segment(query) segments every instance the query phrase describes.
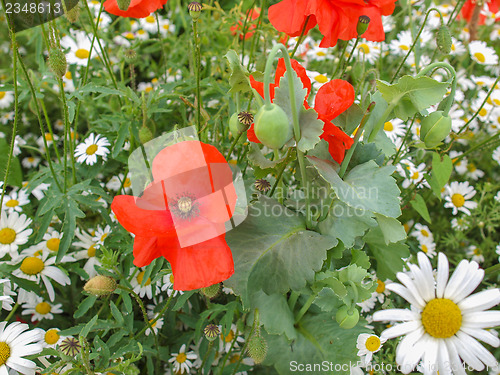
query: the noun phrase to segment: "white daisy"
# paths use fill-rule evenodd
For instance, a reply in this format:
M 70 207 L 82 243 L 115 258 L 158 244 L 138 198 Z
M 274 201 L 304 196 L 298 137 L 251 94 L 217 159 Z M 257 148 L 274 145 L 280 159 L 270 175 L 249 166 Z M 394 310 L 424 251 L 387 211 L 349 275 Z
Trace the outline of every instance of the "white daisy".
M 3 109 L 9 107 L 14 101 L 14 96 L 13 92 L 7 91 L 0 91 L 0 109 Z
M 7 211 L 9 213 L 18 212 L 22 212 L 22 207 L 30 202 L 28 194 L 23 190 L 13 191 L 9 194 L 4 196 L 3 202 L 2 209 Z
M 67 336 L 61 336 L 59 333 L 60 330 L 57 328 L 53 328 L 49 329 L 46 331 L 42 329 L 38 328 L 39 329 L 42 336 L 42 340 L 40 340 L 40 344 L 45 348 L 56 348 L 56 346 L 62 342 L 66 337 Z
M 40 243 L 40 247 L 42 248 L 44 252 L 46 252 L 51 255 L 56 254 L 59 249 L 60 243 L 63 236 L 63 232 L 59 233 L 58 231 L 52 229 L 48 231 L 48 232 L 44 234 L 43 239 L 44 241 Z
M 378 352 L 382 348 L 382 344 L 386 342 L 386 338 L 380 338 L 373 334 L 369 334 L 363 333 L 358 336 L 356 346 L 358 350 L 357 354 L 360 358 L 365 367 L 371 362 L 374 353 Z
M 98 248 L 102 245 L 103 245 L 106 238 L 107 238 L 111 231 L 111 227 L 108 225 L 103 229 L 102 227 L 98 225 L 97 230 L 96 230 L 92 239 L 96 244 L 97 249 Z
M 452 37 L 452 42 L 450 54 L 453 55 L 463 55 L 467 51 L 463 43 L 456 39 L 457 38 Z
M 105 185 L 108 190 L 119 191 L 122 186 L 123 183 L 123 189 L 127 194 L 131 189 L 131 185 L 132 185 L 130 177 L 130 174 L 127 174 L 127 178 L 121 173 L 120 172 L 118 176 L 114 175 Z M 125 181 L 123 180 L 125 177 Z
M 25 214 L 19 215 L 16 211 L 7 216 L 6 212 L 2 212 L 0 218 L 0 258 L 9 252 L 12 256 L 16 254 L 19 245 L 22 245 L 26 243 L 33 230 L 27 227 L 33 222 Z
M 462 231 L 468 229 L 468 226 L 469 228 L 467 221 L 463 218 L 459 217 L 457 218 L 453 218 L 451 222 L 451 227 L 454 229 L 458 231 Z
M 150 299 L 153 297 L 152 292 L 151 277 L 147 279 L 141 287 L 141 285 L 143 282 L 145 271 L 141 270 L 130 282 L 132 286 L 134 292 L 138 294 L 141 298 L 145 296 L 145 295 Z
M 174 367 L 174 371 L 178 374 L 183 374 L 184 372 L 189 373 L 193 364 L 191 361 L 197 359 L 197 355 L 192 351 L 186 353 L 186 345 L 184 344 L 180 347 L 179 353 L 172 353 L 172 358 L 168 359 L 170 363 L 173 363 Z
M 77 162 L 80 163 L 86 162 L 87 165 L 94 165 L 97 161 L 97 156 L 101 156 L 105 161 L 107 155 L 109 152 L 108 148 L 105 146 L 109 146 L 110 144 L 106 138 L 99 135 L 95 136 L 92 132 L 89 137 L 82 143 L 77 146 L 75 150 L 75 157 L 77 157 Z
M 171 273 L 164 276 L 163 275 L 162 282 L 161 291 L 165 291 L 166 290 L 169 297 L 173 294 L 174 297 L 178 295 L 178 294 L 182 295 L 184 293 L 183 291 L 175 290 L 173 288 L 174 282 L 174 278 L 173 273 Z
M 33 362 L 22 357 L 40 353 L 43 348 L 38 342 L 40 339 L 40 335 L 39 331 L 29 331 L 29 325 L 15 321 L 7 326 L 7 322 L 0 322 L 0 374 L 7 375 L 9 369 L 15 370 L 22 374 L 29 375 L 35 375 L 35 370 L 38 366 Z
M 478 247 L 474 245 L 470 245 L 467 250 L 466 255 L 471 258 L 472 261 L 474 261 L 478 263 L 483 263 L 484 261 L 484 256 L 482 250 Z
M 469 47 L 469 51 L 472 59 L 478 63 L 482 65 L 494 65 L 498 64 L 498 57 L 494 49 L 487 46 L 486 42 L 477 40 L 470 42 Z
M 477 203 L 469 200 L 477 193 L 472 185 L 471 187 L 468 182 L 457 182 L 455 181 L 445 187 L 446 190 L 445 197 L 446 202 L 444 206 L 446 208 L 453 208 L 453 215 L 457 215 L 458 211 L 460 211 L 468 215 L 472 214 L 469 210 L 477 208 Z
M 239 348 L 239 343 L 244 343 L 245 341 L 244 337 L 238 335 L 238 331 L 236 325 L 232 324 L 229 332 L 225 337 L 223 334 L 223 328 L 219 324 L 219 329 L 221 333 L 219 337 L 219 349 L 220 351 L 224 350 L 227 354 L 231 350 L 231 346 L 233 345 L 233 350 Z M 234 340 L 234 346 L 233 344 Z
M 403 285 L 395 283 L 387 287 L 411 303 L 411 309 L 390 309 L 376 312 L 372 318 L 376 321 L 403 321 L 404 323 L 395 325 L 382 332 L 381 338 L 390 339 L 400 336 L 405 336 L 400 342 L 396 350 L 396 363 L 401 366 L 401 372 L 409 374 L 422 359 L 424 363 L 424 374 L 428 375 L 435 374 L 437 369 L 441 375 L 456 374 L 466 375 L 461 359 L 476 371 L 482 371 L 486 366 L 495 366 L 497 363 L 494 356 L 479 343 L 478 339 L 494 347 L 500 346 L 500 339 L 484 329 L 500 325 L 500 311 L 484 311 L 500 303 L 500 292 L 498 288 L 486 290 L 471 295 L 481 282 L 485 274 L 476 262 L 464 260 L 460 262 L 453 274 L 449 279 L 449 263 L 444 253 L 439 253 L 437 273 L 434 277 L 432 266 L 429 260 L 423 253 L 418 253 L 419 266 L 409 263 L 409 273 L 398 272 L 397 277 Z
M 321 87 L 322 86 L 329 81 L 329 80 L 326 74 L 318 73 L 320 72 L 306 70 L 307 75 L 311 81 L 312 87 L 313 88 L 316 93 Z
M 411 235 L 417 238 L 419 242 L 428 241 L 433 241 L 433 235 L 428 226 L 419 223 L 415 223 L 414 229 L 411 233 Z
M 461 175 L 465 174 L 468 170 L 467 168 L 468 162 L 467 157 L 464 157 L 459 160 L 458 158 L 462 153 L 463 152 L 453 151 L 450 151 L 449 157 L 452 159 L 453 165 L 457 173 Z
M 424 172 L 426 167 L 426 163 L 422 163 L 418 166 L 413 167 L 410 164 L 408 169 L 409 175 L 410 176 L 406 177 L 402 184 L 403 188 L 407 188 L 412 184 L 416 185 L 421 188 L 428 185 L 425 181 L 421 182 L 424 177 Z
M 92 35 L 88 34 L 81 30 L 72 33 L 72 35 L 67 35 L 61 38 L 60 44 L 62 48 L 70 50 L 66 52 L 66 57 L 68 64 L 76 64 L 80 66 L 87 66 L 88 59 L 91 54 L 91 41 Z M 97 56 L 93 51 L 91 58 L 95 58 Z
M 387 136 L 394 142 L 400 138 L 401 137 L 405 135 L 406 131 L 406 130 L 405 126 L 402 120 L 396 118 L 391 120 L 384 123 L 384 128 L 383 128 Z
M 500 147 L 498 147 L 493 151 L 492 156 L 493 160 L 495 160 L 500 166 Z
M 362 301 L 357 303 L 357 306 L 361 307 L 361 312 L 365 313 L 371 311 L 375 306 L 377 299 L 375 293 L 371 293 L 373 294 L 368 298 Z
M 165 319 L 161 318 L 152 323 L 152 329 L 155 334 L 157 334 L 160 328 L 161 329 L 162 328 L 164 320 Z M 154 314 L 153 313 L 150 317 L 148 313 L 148 315 L 150 319 L 150 324 L 158 315 L 158 313 Z M 148 327 L 145 332 L 146 337 L 147 336 L 151 333 L 151 329 Z
M 364 40 L 358 44 L 357 49 L 358 47 L 358 57 L 361 61 L 365 59 L 371 64 L 375 64 L 379 58 L 381 53 L 380 43 L 371 42 L 366 40 Z
M 52 135 L 49 133 L 45 133 L 44 137 L 42 137 L 42 136 L 39 137 L 36 142 L 41 150 L 44 151 L 45 151 L 45 149 L 44 138 L 47 143 L 47 146 L 50 146 L 54 143 L 52 142 L 56 142 L 60 139 L 59 138 L 56 134 Z
M 22 162 L 22 166 L 28 169 L 37 167 L 41 160 L 39 157 L 36 157 L 31 156 L 23 158 Z
M 1 308 L 9 311 L 13 310 L 11 305 L 15 303 L 11 296 L 15 296 L 15 293 L 11 291 L 11 287 L 10 280 L 8 279 L 0 279 L 0 298 Z
M 175 24 L 173 24 L 170 20 L 166 19 L 164 19 L 160 21 L 160 33 L 164 36 L 168 35 L 169 34 L 173 34 L 176 30 Z
M 498 261 L 500 264 L 500 244 L 496 246 L 496 250 L 495 251 L 498 256 L 499 256 Z
M 63 312 L 61 308 L 63 304 L 52 304 L 46 301 L 40 296 L 36 296 L 35 300 L 30 301 L 26 302 L 22 305 L 23 311 L 22 315 L 27 315 L 32 314 L 31 320 L 32 322 L 39 321 L 46 319 L 51 320 L 54 318 L 54 314 L 59 314 Z
M 483 177 L 485 173 L 481 170 L 476 167 L 475 164 L 470 162 L 469 164 L 468 162 L 467 169 L 468 171 L 467 176 L 474 180 L 478 180 L 478 179 Z
M 99 273 L 95 270 L 95 266 L 101 266 L 101 262 L 99 260 L 96 256 L 96 249 L 97 243 L 93 240 L 93 236 L 77 228 L 75 232 L 76 236 L 81 240 L 73 243 L 73 246 L 81 248 L 84 250 L 77 251 L 74 255 L 77 260 L 85 259 L 87 260 L 83 268 L 90 278 L 94 277 Z
M 14 112 L 12 111 L 10 112 L 6 112 L 0 116 L 0 124 L 1 122 L 4 126 L 5 125 L 9 122 L 13 120 L 14 120 Z M 1 94 L 3 92 L 0 92 L 0 96 Z
M 436 243 L 430 240 L 426 240 L 428 241 L 421 241 L 419 244 L 419 249 L 424 253 L 430 258 L 433 258 L 436 254 L 436 250 L 435 252 L 436 247 Z

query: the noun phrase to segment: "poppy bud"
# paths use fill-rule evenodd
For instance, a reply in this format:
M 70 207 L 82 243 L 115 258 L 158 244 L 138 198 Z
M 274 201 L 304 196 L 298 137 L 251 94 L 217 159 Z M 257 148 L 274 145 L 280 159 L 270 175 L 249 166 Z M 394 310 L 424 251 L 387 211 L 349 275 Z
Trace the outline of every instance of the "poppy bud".
M 255 134 L 259 141 L 269 148 L 278 149 L 284 146 L 292 137 L 292 127 L 286 114 L 282 108 L 275 104 L 262 106 L 255 117 L 255 127 L 254 125 Z
M 67 68 L 67 62 L 66 57 L 62 50 L 58 48 L 51 48 L 49 52 L 48 64 L 50 68 L 58 77 L 62 77 L 65 75 Z
M 137 54 L 135 50 L 131 49 L 127 49 L 123 51 L 123 55 L 125 62 L 129 63 L 127 64 L 132 64 L 136 62 L 137 58 Z
M 370 19 L 368 16 L 364 15 L 363 15 L 359 17 L 356 29 L 358 36 L 360 36 L 365 33 L 369 25 Z
M 117 0 L 117 4 L 119 9 L 123 11 L 129 10 L 128 9 L 130 5 L 131 0 Z
M 65 15 L 69 22 L 74 23 L 79 19 L 80 12 L 80 8 L 78 4 L 76 4 L 73 8 L 69 9 L 66 9 Z
M 116 290 L 117 286 L 115 279 L 110 277 L 101 275 L 97 275 L 90 279 L 85 285 L 83 289 L 87 292 L 99 297 L 100 296 L 104 296 L 108 295 L 112 293 Z
M 188 8 L 190 15 L 193 19 L 193 20 L 197 20 L 199 17 L 202 9 L 202 5 L 200 3 L 196 2 L 192 2 L 188 4 Z
M 220 332 L 219 327 L 213 324 L 209 324 L 204 328 L 204 332 L 203 330 L 205 336 L 208 341 L 214 341 L 220 334 Z
M 420 135 L 420 139 L 424 142 L 426 147 L 431 148 L 436 146 L 448 136 L 451 130 L 452 122 L 451 117 L 443 115 L 443 111 L 435 111 L 426 117 L 422 119 L 421 124 Z
M 248 349 L 247 349 L 249 356 L 253 359 L 256 364 L 262 363 L 266 357 L 268 348 L 266 340 L 260 335 L 260 330 L 256 331 L 250 338 L 248 342 Z
M 350 307 L 343 305 L 345 306 L 343 306 L 337 310 L 336 316 L 336 320 L 340 327 L 344 329 L 350 329 L 354 327 L 358 323 L 359 319 L 359 312 L 355 307 L 351 312 L 349 308 Z
M 219 293 L 220 289 L 220 284 L 218 283 L 210 286 L 209 287 L 201 288 L 201 292 L 207 297 L 211 299 L 216 297 Z
M 142 126 L 139 130 L 139 139 L 142 144 L 144 144 L 152 140 L 153 138 L 153 134 L 151 130 L 146 126 Z
M 444 54 L 449 54 L 451 51 L 452 41 L 450 32 L 447 26 L 443 24 L 439 29 L 436 35 L 436 41 L 438 49 Z

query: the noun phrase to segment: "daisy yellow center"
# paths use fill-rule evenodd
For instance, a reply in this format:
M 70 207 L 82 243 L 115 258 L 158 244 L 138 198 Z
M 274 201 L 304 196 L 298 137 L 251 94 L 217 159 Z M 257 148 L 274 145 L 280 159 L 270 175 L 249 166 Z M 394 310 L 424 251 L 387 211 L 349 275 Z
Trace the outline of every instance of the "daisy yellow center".
M 462 324 L 462 316 L 461 311 L 457 305 L 451 300 L 444 298 L 437 298 L 428 302 L 423 311 L 421 316 L 422 320 L 422 324 L 426 332 L 434 338 L 449 338 L 456 334 L 459 330 Z
M 61 239 L 56 238 L 52 238 L 47 241 L 47 248 L 52 251 L 56 252 L 59 250 L 60 240 Z
M 11 199 L 5 203 L 7 207 L 8 207 L 12 208 L 17 206 L 19 205 L 19 201 L 15 199 Z
M 4 228 L 0 230 L 0 244 L 7 245 L 13 243 L 15 240 L 17 235 L 15 231 L 13 229 L 9 228 Z
M 403 51 L 408 51 L 409 49 L 410 48 L 406 45 L 400 45 L 400 47 L 399 45 L 400 49 L 405 50 Z
M 384 126 L 384 130 L 387 131 L 393 131 L 394 129 L 393 125 L 392 123 L 388 121 L 389 122 L 385 122 Z
M 108 235 L 108 233 L 104 233 L 100 238 L 101 241 L 104 241 Z
M 96 253 L 95 245 L 92 245 L 88 248 L 87 253 L 88 257 L 94 257 Z
M 7 343 L 3 342 L 0 342 L 0 366 L 3 366 L 7 361 L 10 357 L 11 351 L 10 347 Z
M 475 54 L 474 52 L 474 55 L 476 58 L 480 63 L 484 63 L 486 60 L 484 54 L 480 52 L 476 52 Z
M 142 271 L 138 274 L 137 278 L 137 282 L 139 283 L 140 286 L 142 283 L 143 279 L 145 272 L 146 271 Z M 150 284 L 152 279 L 148 278 L 144 285 L 146 286 Z
M 234 338 L 234 334 L 232 330 L 229 333 L 224 339 L 225 342 L 228 343 L 232 342 L 232 341 Z
M 51 307 L 49 303 L 45 302 L 41 302 L 36 305 L 35 310 L 38 313 L 42 315 L 45 315 L 51 312 Z
M 477 170 L 477 169 L 474 164 L 471 163 L 467 165 L 467 168 L 469 172 L 473 172 Z
M 420 231 L 423 236 L 428 237 L 429 237 L 429 234 L 427 230 L 423 229 Z
M 315 77 L 315 80 L 320 83 L 325 83 L 329 80 L 328 79 L 325 75 L 320 74 Z
M 487 115 L 488 111 L 484 108 L 483 108 L 479 111 L 479 115 L 483 117 Z
M 60 337 L 56 329 L 49 329 L 45 334 L 44 338 L 46 343 L 50 345 L 53 345 L 57 343 Z
M 40 259 L 36 257 L 28 257 L 23 260 L 23 261 L 20 267 L 20 270 L 24 273 L 28 275 L 34 275 L 38 274 L 43 270 L 45 266 L 43 261 Z
M 129 32 L 125 34 L 125 37 L 130 40 L 130 39 L 134 39 L 135 37 L 133 33 Z
M 366 341 L 365 345 L 366 349 L 372 352 L 373 352 L 377 351 L 380 347 L 381 343 L 380 339 L 376 336 L 370 336 Z
M 423 244 L 422 246 L 421 244 L 421 250 L 425 253 L 429 252 L 428 251 L 428 249 L 427 245 Z
M 69 80 L 73 79 L 72 78 L 72 73 L 69 71 L 68 70 L 65 74 L 65 77 Z
M 155 18 L 153 16 L 149 16 L 145 18 L 145 21 L 148 23 L 155 23 Z
M 183 197 L 178 200 L 178 207 L 181 212 L 186 213 L 187 213 L 191 210 L 192 206 L 192 200 L 189 198 L 187 197 Z
M 174 283 L 174 278 L 173 274 L 170 274 L 169 279 L 172 284 Z
M 481 252 L 479 248 L 476 248 L 473 250 L 473 254 L 476 255 L 481 255 Z
M 411 179 L 414 179 L 415 180 L 419 178 L 419 172 L 414 172 L 411 177 Z
M 90 52 L 88 50 L 84 49 L 79 49 L 75 52 L 75 56 L 80 59 L 88 59 Z
M 4 92 L 0 92 L 0 100 L 3 99 L 6 95 L 6 93 Z
M 154 319 L 150 319 L 152 320 L 149 320 L 149 322 L 152 328 L 153 327 L 154 329 L 155 325 L 156 327 L 157 321 L 153 322 Z
M 52 135 L 50 133 L 46 133 L 45 135 L 45 139 L 48 141 L 52 141 L 53 139 Z
M 184 363 L 187 359 L 187 357 L 185 353 L 179 353 L 176 357 L 176 362 L 179 363 Z
M 145 90 L 146 93 L 151 93 L 149 92 L 153 91 L 153 87 L 146 87 Z
M 321 57 L 326 56 L 326 52 L 325 54 L 323 51 L 320 51 L 316 52 L 316 55 Z
M 465 199 L 463 195 L 458 193 L 454 193 L 451 198 L 452 202 L 455 207 L 461 207 L 464 205 L 465 201 Z
M 363 50 L 364 53 L 367 54 L 370 52 L 370 49 L 368 45 L 364 43 L 360 45 L 359 49 L 362 50 Z
M 231 364 L 232 363 L 235 363 L 239 361 L 240 360 L 240 356 L 239 354 L 235 354 L 231 356 L 229 360 Z
M 376 292 L 379 293 L 383 293 L 385 290 L 385 283 L 383 281 L 379 280 L 377 280 L 378 287 L 377 285 Z
M 97 151 L 98 147 L 96 144 L 91 144 L 93 145 L 88 146 L 86 150 L 86 154 L 88 155 L 92 155 Z
M 123 185 L 126 189 L 127 188 L 131 186 L 131 180 L 128 178 L 126 178 Z

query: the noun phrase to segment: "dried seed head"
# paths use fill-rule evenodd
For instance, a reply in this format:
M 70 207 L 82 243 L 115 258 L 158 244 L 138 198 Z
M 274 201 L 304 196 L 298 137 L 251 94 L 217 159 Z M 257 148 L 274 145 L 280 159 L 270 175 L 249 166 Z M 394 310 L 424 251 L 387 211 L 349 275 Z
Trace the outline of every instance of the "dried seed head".
M 204 334 L 208 341 L 214 341 L 220 334 L 220 332 L 219 327 L 213 324 L 208 324 L 204 329 Z
M 264 193 L 268 191 L 270 189 L 271 185 L 266 179 L 259 179 L 255 181 L 254 186 L 257 191 Z
M 75 356 L 80 352 L 81 346 L 78 340 L 73 337 L 68 337 L 62 341 L 60 345 L 60 348 L 63 353 L 68 356 L 74 357 Z
M 368 27 L 370 20 L 371 19 L 367 16 L 363 15 L 359 17 L 357 27 L 357 32 L 358 36 L 360 36 L 365 33 Z
M 190 15 L 193 19 L 193 20 L 197 20 L 199 18 L 202 8 L 203 8 L 201 4 L 197 2 L 192 2 L 188 4 L 188 8 Z
M 238 115 L 238 119 L 240 123 L 244 124 L 246 127 L 250 127 L 254 120 L 254 116 L 249 112 L 245 111 L 241 111 Z

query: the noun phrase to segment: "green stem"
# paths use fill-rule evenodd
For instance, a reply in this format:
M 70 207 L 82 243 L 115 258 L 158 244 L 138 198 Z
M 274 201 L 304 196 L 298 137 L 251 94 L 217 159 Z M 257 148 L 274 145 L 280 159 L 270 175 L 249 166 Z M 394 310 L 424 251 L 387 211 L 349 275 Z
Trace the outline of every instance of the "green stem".
M 453 163 L 455 164 L 462 159 L 462 158 L 478 149 L 482 148 L 483 150 L 486 144 L 490 142 L 497 137 L 499 137 L 500 136 L 500 132 L 497 132 L 497 133 L 488 138 L 484 141 L 475 146 L 470 148 L 466 151 L 464 152 L 460 155 L 455 158 Z
M 20 306 L 19 303 L 16 302 L 14 306 L 7 316 L 4 320 L 4 321 L 8 322 L 14 315 L 19 306 Z
M 294 309 L 298 298 L 299 297 L 299 293 L 295 291 L 292 290 L 290 294 L 290 297 L 288 301 L 288 305 L 291 312 L 292 310 L 292 313 Z
M 395 155 L 394 154 L 392 165 L 396 165 L 398 156 L 399 156 L 408 138 L 411 133 L 411 130 L 415 121 L 417 115 L 414 115 L 411 123 L 406 132 L 400 147 L 398 149 Z
M 254 60 L 253 56 L 257 43 L 260 39 L 258 36 L 254 37 L 252 41 L 250 53 L 247 66 L 247 69 L 250 69 L 250 66 Z M 259 31 L 262 24 L 262 23 L 264 12 L 263 10 L 266 9 L 266 0 L 262 0 L 261 5 L 261 11 L 259 15 L 259 17 L 257 21 L 257 26 L 254 33 L 258 34 Z M 242 52 L 242 56 L 244 56 L 243 54 Z
M 299 311 L 295 319 L 295 324 L 297 324 L 305 314 L 308 310 L 316 298 L 317 297 L 317 293 L 313 293 L 306 301 L 305 303 Z
M 374 142 L 375 139 L 377 135 L 383 127 L 386 121 L 386 120 L 389 116 L 398 103 L 401 98 L 402 97 L 398 96 L 393 99 L 389 104 L 389 105 L 379 120 L 375 125 L 368 139 L 368 143 L 373 142 Z
M 193 18 L 192 23 L 194 41 L 195 57 L 196 83 L 196 94 L 197 108 L 196 117 L 197 131 L 199 135 L 201 128 L 201 106 L 200 83 L 200 71 L 201 67 L 200 60 L 200 46 L 197 27 L 198 20 Z
M 254 320 L 252 325 L 251 330 L 245 342 L 240 355 L 234 369 L 231 375 L 235 375 L 243 359 L 244 353 L 246 352 L 248 345 L 249 342 L 254 333 L 258 330 L 260 326 L 259 313 L 258 309 L 256 307 L 254 314 Z M 259 323 L 259 327 L 255 327 L 258 325 Z M 260 331 L 259 334 L 260 336 Z
M 245 35 L 247 31 L 247 28 L 248 20 L 255 7 L 257 0 L 254 0 L 251 6 L 246 13 L 245 16 L 242 27 L 241 32 L 242 32 L 241 37 L 242 35 L 242 46 L 241 53 L 242 59 L 244 59 L 245 47 Z M 237 38 L 240 35 L 236 35 Z M 261 10 L 261 14 L 263 13 Z
M 462 7 L 465 2 L 465 0 L 458 0 L 458 1 L 453 10 L 447 22 L 447 26 L 450 26 L 454 21 L 458 15 Z M 456 11 L 456 15 L 455 13 Z
M 343 60 L 345 57 L 345 52 L 349 43 L 346 41 L 339 57 L 339 61 L 337 65 L 336 66 L 335 70 L 332 75 L 332 79 L 335 79 L 338 71 L 339 69 L 343 64 Z
M 163 315 L 167 310 L 173 298 L 174 294 L 173 292 L 172 292 L 167 301 L 165 305 L 155 318 L 154 318 L 149 322 L 151 326 L 152 325 L 163 316 Z M 142 328 L 134 337 L 135 338 L 139 337 L 142 333 L 144 333 L 148 326 L 146 326 Z
M 291 149 L 290 147 L 285 157 L 283 164 L 283 166 L 276 178 L 276 180 L 269 194 L 270 197 L 272 197 L 278 185 L 279 181 L 280 181 L 287 166 L 288 159 L 291 154 L 292 147 Z
M 360 38 L 359 35 L 356 39 L 356 40 L 347 60 L 343 67 L 340 77 L 344 77 L 343 76 L 355 52 L 355 50 L 359 42 Z
M 348 312 L 349 315 L 352 315 L 359 297 L 357 286 L 355 284 L 352 280 L 348 280 L 348 284 L 352 287 L 354 294 L 352 301 L 352 304 Z
M 291 54 L 290 53 L 290 58 L 293 58 L 298 48 L 303 41 L 303 40 L 305 36 L 305 31 L 307 27 L 308 22 L 311 16 L 309 14 L 306 19 L 300 35 L 298 41 L 297 39 L 296 44 Z

